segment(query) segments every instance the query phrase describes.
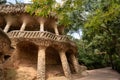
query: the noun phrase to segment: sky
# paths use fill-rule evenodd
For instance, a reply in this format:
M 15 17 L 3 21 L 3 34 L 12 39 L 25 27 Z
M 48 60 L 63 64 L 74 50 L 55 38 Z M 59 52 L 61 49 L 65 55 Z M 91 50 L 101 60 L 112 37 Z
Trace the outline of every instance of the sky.
M 31 0 L 16 0 L 19 2 L 30 3 Z M 7 0 L 7 2 L 15 3 L 15 0 Z
M 30 0 L 16 0 L 19 2 L 30 3 L 32 1 Z M 15 3 L 15 0 L 7 0 L 7 2 Z M 60 3 L 62 1 L 60 0 L 55 0 Z

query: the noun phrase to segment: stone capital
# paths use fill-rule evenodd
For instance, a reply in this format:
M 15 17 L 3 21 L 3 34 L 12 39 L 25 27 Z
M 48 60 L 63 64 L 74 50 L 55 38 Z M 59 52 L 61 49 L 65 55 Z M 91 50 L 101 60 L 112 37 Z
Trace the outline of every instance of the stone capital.
M 46 50 L 47 47 L 42 45 L 43 46 L 40 45 L 38 46 L 40 51 L 42 49 Z

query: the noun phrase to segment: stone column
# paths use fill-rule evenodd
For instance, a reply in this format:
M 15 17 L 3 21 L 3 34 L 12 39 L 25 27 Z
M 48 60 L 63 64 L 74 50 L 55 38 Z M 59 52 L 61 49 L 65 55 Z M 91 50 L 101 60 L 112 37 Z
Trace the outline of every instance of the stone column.
M 38 56 L 37 69 L 37 80 L 45 80 L 45 48 L 39 47 Z
M 47 18 L 42 17 L 38 17 L 38 19 L 37 19 L 40 25 L 40 31 L 44 31 L 44 26 L 46 19 Z
M 59 31 L 58 30 L 56 22 L 54 25 L 54 30 L 56 35 L 59 35 Z
M 28 22 L 24 21 L 20 29 L 20 31 L 24 31 L 27 24 L 27 23 Z
M 70 56 L 71 60 L 77 74 L 79 71 L 79 64 L 74 54 L 70 54 Z
M 4 32 L 6 32 L 7 33 L 11 25 L 11 22 L 7 22 L 6 27 L 5 25 Z
M 40 21 L 40 31 L 44 31 L 44 21 Z
M 67 58 L 64 51 L 60 51 L 59 53 L 62 65 L 65 76 L 70 80 L 72 80 L 70 68 L 68 63 Z

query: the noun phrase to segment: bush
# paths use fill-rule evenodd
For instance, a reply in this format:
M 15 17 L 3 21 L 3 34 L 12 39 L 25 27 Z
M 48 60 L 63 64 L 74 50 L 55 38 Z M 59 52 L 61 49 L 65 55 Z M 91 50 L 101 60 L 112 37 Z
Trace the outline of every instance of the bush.
M 119 72 L 120 74 L 120 59 L 118 57 L 115 61 L 114 59 L 114 64 L 115 70 Z
M 88 41 L 84 40 L 77 40 L 75 41 L 78 47 L 78 51 L 79 53 L 78 58 L 79 62 L 81 65 L 85 65 L 88 69 L 93 69 L 102 68 L 108 66 L 109 62 L 108 61 L 109 59 L 107 54 L 96 54 L 98 53 L 98 49 L 96 52 L 96 49 L 94 47 L 90 47 L 88 44 Z
M 87 54 L 83 53 L 84 54 L 80 54 L 79 57 L 79 63 L 84 65 L 89 69 L 93 69 L 102 68 L 108 66 L 108 63 L 105 57 L 106 57 L 105 54 L 100 55 L 102 54 L 93 54 L 95 53 L 91 54 Z

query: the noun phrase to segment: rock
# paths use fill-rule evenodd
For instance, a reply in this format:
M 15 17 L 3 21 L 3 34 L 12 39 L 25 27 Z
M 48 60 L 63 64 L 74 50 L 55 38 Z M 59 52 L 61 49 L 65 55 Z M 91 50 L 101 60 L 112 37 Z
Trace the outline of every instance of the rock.
M 87 67 L 82 65 L 80 65 L 81 72 L 82 71 L 88 70 L 87 69 Z
M 80 74 L 83 76 L 88 76 L 89 75 L 87 71 L 84 71 Z
M 30 67 L 21 67 L 23 66 L 19 67 L 20 68 L 16 70 L 17 74 L 16 76 L 16 80 L 36 80 L 36 70 L 34 68 Z

